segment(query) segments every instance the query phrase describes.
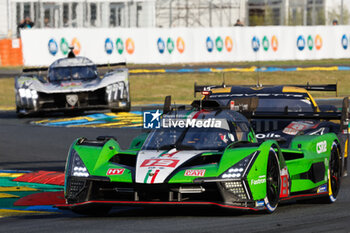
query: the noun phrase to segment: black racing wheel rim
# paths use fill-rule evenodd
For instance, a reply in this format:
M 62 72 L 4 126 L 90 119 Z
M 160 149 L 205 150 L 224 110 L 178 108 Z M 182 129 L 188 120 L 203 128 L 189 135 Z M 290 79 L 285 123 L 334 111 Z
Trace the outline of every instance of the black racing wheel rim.
M 336 198 L 340 188 L 340 176 L 341 178 L 340 169 L 340 165 L 339 150 L 337 146 L 335 146 L 337 145 L 333 146 L 331 152 L 331 156 L 329 164 L 330 176 L 330 188 L 332 192 L 333 197 Z
M 279 166 L 275 152 L 272 149 L 269 154 L 267 169 L 267 185 L 267 189 L 266 191 L 268 200 L 271 207 L 273 207 L 277 206 L 279 200 L 280 186 L 280 177 Z

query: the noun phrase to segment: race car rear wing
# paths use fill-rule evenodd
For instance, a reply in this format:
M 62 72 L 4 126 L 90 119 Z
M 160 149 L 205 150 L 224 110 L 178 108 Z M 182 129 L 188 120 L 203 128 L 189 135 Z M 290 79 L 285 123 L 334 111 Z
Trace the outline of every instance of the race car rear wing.
M 26 68 L 23 68 L 22 72 L 25 73 L 38 72 L 47 71 L 48 69 L 48 67 L 30 67 Z
M 96 67 L 99 68 L 108 68 L 116 66 L 126 66 L 126 62 L 120 62 L 118 63 L 103 64 L 97 64 Z
M 24 73 L 37 72 L 47 71 L 48 69 L 48 67 L 26 67 L 28 68 L 23 68 L 22 72 Z M 95 66 L 98 68 L 108 68 L 116 66 L 126 66 L 126 62 L 120 62 L 120 63 L 98 64 Z
M 305 85 L 284 85 L 286 86 L 290 86 L 303 88 L 309 91 L 317 91 L 332 92 L 336 92 L 336 96 L 337 94 L 337 83 L 335 84 L 325 84 L 315 85 L 311 85 L 308 83 Z M 222 85 L 197 85 L 196 81 L 194 84 L 194 97 L 196 97 L 196 93 L 206 91 L 210 91 L 213 89 L 217 88 L 234 87 L 256 87 L 256 85 L 227 85 L 223 83 Z M 272 87 L 277 85 L 265 85 L 262 87 Z

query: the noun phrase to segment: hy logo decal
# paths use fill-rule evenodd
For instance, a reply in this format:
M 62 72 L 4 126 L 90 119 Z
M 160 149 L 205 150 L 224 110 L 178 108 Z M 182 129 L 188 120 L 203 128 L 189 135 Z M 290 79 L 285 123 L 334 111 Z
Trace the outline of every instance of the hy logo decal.
M 108 168 L 107 175 L 122 175 L 124 173 L 125 169 L 118 169 L 110 168 L 109 170 Z

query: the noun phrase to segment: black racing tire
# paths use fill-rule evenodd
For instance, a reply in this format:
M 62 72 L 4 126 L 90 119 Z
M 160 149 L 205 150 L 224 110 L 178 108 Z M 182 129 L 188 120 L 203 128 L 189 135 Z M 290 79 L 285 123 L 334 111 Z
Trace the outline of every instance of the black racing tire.
M 65 111 L 63 112 L 66 117 L 75 117 L 80 116 L 84 114 L 84 110 L 78 109 L 80 110 L 71 110 Z
M 322 203 L 326 203 L 330 204 L 335 202 L 340 189 L 341 177 L 341 162 L 340 155 L 341 157 L 340 149 L 337 143 L 333 142 L 331 149 L 331 155 L 330 153 L 328 172 L 327 176 L 328 178 L 327 180 L 328 194 L 326 197 L 322 197 L 321 199 Z
M 281 187 L 280 169 L 278 157 L 276 151 L 272 147 L 269 152 L 267 165 L 266 176 L 266 196 L 264 200 L 267 214 L 268 213 L 273 213 L 276 209 L 278 205 Z
M 102 206 L 84 207 L 85 208 L 72 209 L 73 212 L 81 215 L 94 216 L 104 216 L 108 215 L 108 214 L 112 207 L 111 206 L 107 206 L 101 205 Z
M 24 118 L 26 115 L 22 113 L 21 114 L 21 110 L 17 105 L 16 108 L 16 114 L 18 118 Z
M 129 112 L 131 109 L 131 103 L 129 102 L 125 108 L 113 108 L 109 109 L 112 110 L 110 111 L 114 113 L 125 112 Z

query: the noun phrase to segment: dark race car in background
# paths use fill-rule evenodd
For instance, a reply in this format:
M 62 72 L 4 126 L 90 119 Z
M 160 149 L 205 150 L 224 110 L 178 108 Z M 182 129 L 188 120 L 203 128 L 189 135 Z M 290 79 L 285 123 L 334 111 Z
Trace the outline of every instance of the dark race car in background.
M 339 139 L 342 156 L 342 172 L 345 177 L 347 172 L 349 137 L 348 129 L 349 121 L 349 101 L 347 97 L 343 99 L 342 108 L 342 112 L 338 111 L 338 107 L 331 105 L 318 105 L 309 92 L 310 91 L 328 91 L 337 92 L 337 84 L 315 85 L 271 86 L 254 86 L 216 85 L 199 86 L 195 84 L 194 89 L 195 92 L 201 92 L 204 100 L 214 100 L 220 103 L 220 105 L 235 110 L 254 112 L 250 119 L 251 124 L 255 131 L 258 140 L 262 141 L 270 139 L 275 139 L 280 141 L 280 146 L 284 147 L 288 147 L 295 136 L 302 135 L 321 135 L 331 132 L 335 133 Z
M 29 68 L 23 70 L 23 74 L 15 78 L 15 91 L 17 112 L 18 116 L 24 116 L 31 113 L 53 111 L 78 111 L 98 109 L 110 109 L 113 111 L 129 111 L 130 107 L 129 85 L 128 72 L 127 68 L 122 68 L 111 70 L 106 73 L 101 77 L 97 67 L 107 67 L 107 65 L 96 65 L 89 59 L 85 57 L 74 57 L 58 59 L 47 68 Z

